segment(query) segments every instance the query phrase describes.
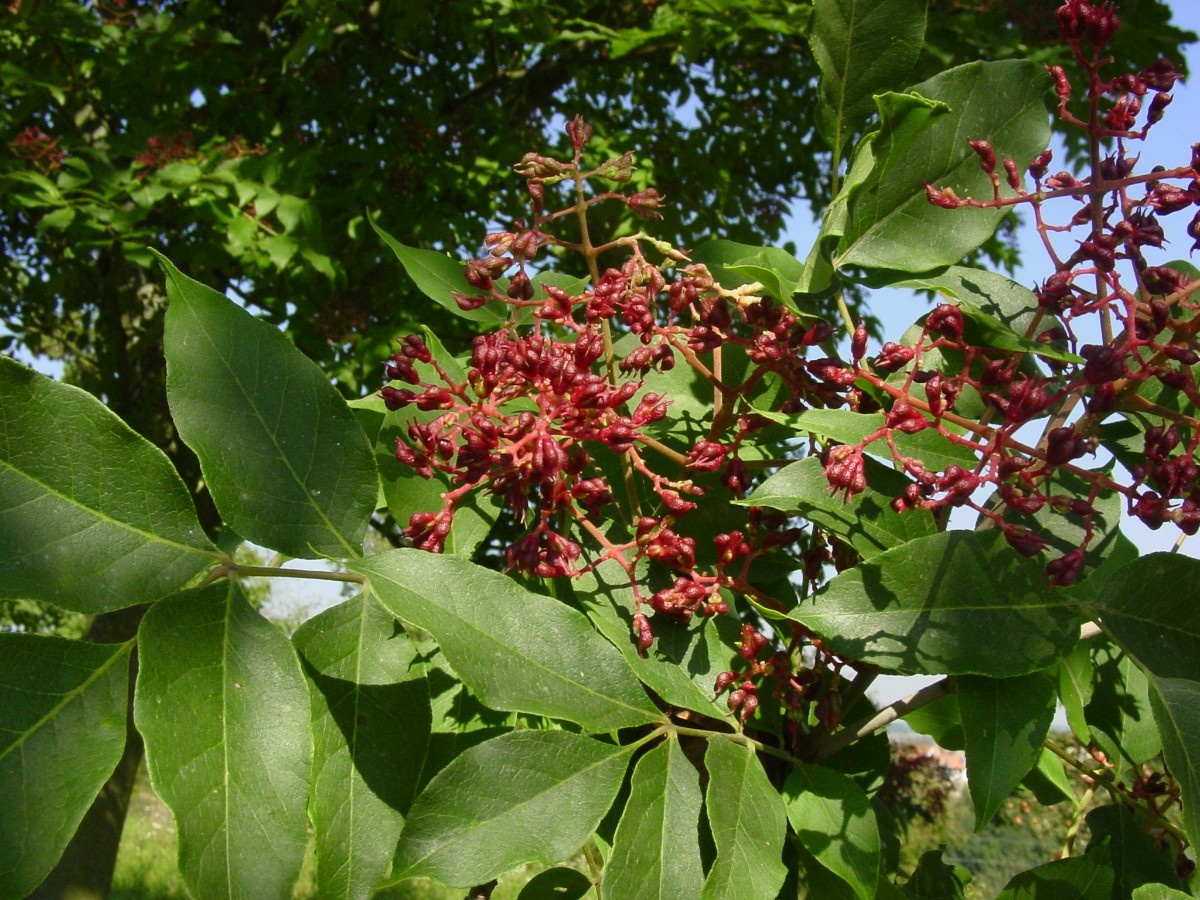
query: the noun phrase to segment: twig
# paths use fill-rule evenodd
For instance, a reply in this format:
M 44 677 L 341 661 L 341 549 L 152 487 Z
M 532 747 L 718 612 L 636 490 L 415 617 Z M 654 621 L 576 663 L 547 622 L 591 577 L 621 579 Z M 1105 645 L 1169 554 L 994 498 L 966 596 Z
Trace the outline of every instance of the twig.
M 857 740 L 867 736 L 912 711 L 954 692 L 955 688 L 952 682 L 947 678 L 942 679 L 915 692 L 904 698 L 898 700 L 868 717 L 828 737 L 817 749 L 818 759 L 825 759 L 835 754 Z

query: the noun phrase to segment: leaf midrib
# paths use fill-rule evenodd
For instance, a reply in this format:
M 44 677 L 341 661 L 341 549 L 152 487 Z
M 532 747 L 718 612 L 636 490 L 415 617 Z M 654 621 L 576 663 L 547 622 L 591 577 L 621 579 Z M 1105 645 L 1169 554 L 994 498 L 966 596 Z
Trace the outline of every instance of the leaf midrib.
M 195 304 L 190 300 L 174 272 L 169 272 L 169 276 L 175 284 L 180 296 L 184 298 L 183 308 L 190 314 L 213 349 L 215 358 L 231 377 L 231 381 L 245 400 L 245 408 L 249 409 L 297 487 L 304 503 L 316 513 L 320 521 L 352 559 L 361 555 L 331 521 L 320 506 L 313 502 L 310 492 L 276 439 L 275 433 L 268 425 L 257 402 L 246 390 L 242 380 L 225 355 L 220 352 L 220 345 L 210 331 L 204 317 L 197 314 Z
M 156 533 L 147 531 L 130 523 L 115 518 L 98 509 L 88 506 L 57 489 L 52 487 L 23 469 L 18 468 L 7 460 L 0 459 L 0 466 L 41 489 L 45 493 L 89 515 L 98 521 L 112 526 L 140 537 L 148 543 L 155 543 L 185 552 L 215 559 L 216 554 L 210 550 L 189 545 L 170 539 Z
M 41 717 L 0 752 L 0 761 L 2 761 L 15 749 L 22 746 L 31 736 L 57 716 L 68 705 L 80 696 L 115 664 L 117 660 L 127 655 L 138 642 L 135 636 L 119 646 L 106 660 L 75 687 L 59 695 L 60 700 L 55 704 Z
M 473 634 L 481 636 L 488 644 L 498 647 L 505 651 L 505 655 L 522 661 L 554 678 L 557 682 L 564 684 L 623 709 L 635 711 L 642 717 L 642 722 L 652 722 L 654 718 L 645 718 L 649 710 L 631 704 L 625 701 L 593 689 L 586 683 L 572 680 L 564 674 L 548 667 L 538 660 L 525 654 L 516 648 L 497 640 L 488 632 L 477 626 L 469 620 L 443 607 L 437 607 L 450 620 L 461 624 Z M 420 592 L 386 574 L 377 572 L 377 575 L 402 590 L 419 598 L 424 602 L 428 602 Z M 554 716 L 572 721 L 578 721 L 566 716 Z M 633 675 L 635 685 L 638 680 Z

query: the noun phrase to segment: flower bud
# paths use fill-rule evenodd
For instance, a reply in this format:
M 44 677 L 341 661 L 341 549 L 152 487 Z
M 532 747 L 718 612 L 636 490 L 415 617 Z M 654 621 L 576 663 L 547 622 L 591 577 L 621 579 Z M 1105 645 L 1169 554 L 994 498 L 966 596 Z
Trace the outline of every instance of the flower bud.
M 581 116 L 577 114 L 566 126 L 565 129 L 571 140 L 574 148 L 577 150 L 581 149 L 590 139 L 593 133 L 592 127 L 585 122 Z

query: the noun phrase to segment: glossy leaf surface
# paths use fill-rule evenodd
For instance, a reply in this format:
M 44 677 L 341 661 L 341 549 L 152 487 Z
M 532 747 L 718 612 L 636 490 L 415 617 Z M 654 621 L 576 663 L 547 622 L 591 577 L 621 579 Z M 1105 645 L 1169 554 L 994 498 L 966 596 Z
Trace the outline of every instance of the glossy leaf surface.
M 438 642 L 449 663 L 486 705 L 494 709 L 526 712 L 570 720 L 596 732 L 654 721 L 660 717 L 617 650 L 601 637 L 582 614 L 552 599 L 526 591 L 509 578 L 461 559 L 401 548 L 353 563 L 351 568 L 367 576 L 372 589 L 391 614 L 430 633 Z
M 403 266 L 408 276 L 422 293 L 456 316 L 473 321 L 497 325 L 507 320 L 507 309 L 505 305 L 493 300 L 474 310 L 463 310 L 452 297 L 454 293 L 469 295 L 477 293 L 464 279 L 464 265 L 443 253 L 410 247 L 403 244 L 384 231 L 372 219 L 368 219 L 373 229 L 392 251 Z
M 0 597 L 41 600 L 79 612 L 98 613 L 158 599 L 176 590 L 212 562 L 211 545 L 199 525 L 193 504 L 180 478 L 163 453 L 135 433 L 97 399 L 77 388 L 57 382 L 9 359 L 0 356 L 0 570 Z
M 297 558 L 357 556 L 378 496 L 378 479 L 370 446 L 349 408 L 325 375 L 275 327 L 255 317 L 218 292 L 180 273 L 168 260 L 159 259 L 167 276 L 168 308 L 164 341 L 167 364 L 167 391 L 172 414 L 183 440 L 195 451 L 221 517 L 248 540 Z
M 33 891 L 55 865 L 96 796 L 117 765 L 126 742 L 129 664 L 133 643 L 100 645 L 54 637 L 0 633 L 0 789 L 4 812 L 0 819 L 0 897 L 23 897 Z
M 1012 553 L 1000 534 L 984 532 L 949 532 L 909 541 L 837 576 L 812 600 L 792 610 L 788 615 L 821 635 L 829 648 L 845 656 L 909 674 L 978 674 L 999 677 L 1022 675 L 1051 665 L 1073 647 L 1078 635 L 1078 613 L 1047 589 L 1041 567 Z
M 632 750 L 561 731 L 516 731 L 470 748 L 434 777 L 412 806 L 397 849 L 392 874 L 393 881 L 426 876 L 453 887 L 467 887 L 485 882 L 524 862 L 556 863 L 573 855 L 594 830 L 619 790 Z
M 827 439 L 848 444 L 857 444 L 867 437 L 881 431 L 886 423 L 881 413 L 857 413 L 846 410 L 828 409 L 813 409 L 797 414 L 785 414 L 756 409 L 759 414 L 801 432 L 811 432 Z M 977 458 L 970 449 L 951 442 L 935 430 L 927 428 L 914 434 L 894 433 L 893 437 L 898 450 L 906 456 L 921 461 L 930 470 L 943 469 L 950 465 L 973 466 Z M 891 461 L 891 451 L 886 439 L 878 438 L 867 445 L 863 452 Z
M 175 815 L 179 836 L 179 869 L 191 893 L 198 898 L 289 898 L 307 843 L 306 803 L 312 754 L 309 696 L 299 662 L 285 636 L 252 609 L 234 585 L 219 583 L 161 600 L 145 615 L 139 633 L 140 668 L 135 701 L 135 721 L 145 740 L 147 765 L 154 790 Z
M 780 795 L 769 781 L 754 750 L 718 734 L 708 738 L 705 764 L 710 778 L 705 797 L 706 810 L 717 854 L 703 886 L 702 899 L 752 900 L 775 896 L 787 874 L 781 859 L 786 829 L 786 812 Z
M 305 669 L 311 698 L 314 760 L 309 807 L 316 841 L 318 892 L 321 897 L 368 897 L 387 871 L 408 809 L 416 793 L 427 756 L 431 723 L 429 689 L 415 643 L 395 627 L 395 618 L 365 593 L 329 609 L 302 625 L 292 639 Z

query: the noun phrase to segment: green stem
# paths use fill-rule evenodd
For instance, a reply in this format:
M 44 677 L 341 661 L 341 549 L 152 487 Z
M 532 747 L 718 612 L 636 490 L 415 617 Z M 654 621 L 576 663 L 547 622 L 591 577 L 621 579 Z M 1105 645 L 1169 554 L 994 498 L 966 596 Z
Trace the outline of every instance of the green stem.
M 213 571 L 213 579 L 225 576 L 242 577 L 280 577 L 344 582 L 366 584 L 365 576 L 354 573 L 314 570 L 290 569 L 271 567 L 241 565 L 228 561 Z
M 1078 772 L 1107 791 L 1115 801 L 1122 804 L 1133 813 L 1143 815 L 1164 831 L 1170 834 L 1183 845 L 1187 845 L 1188 839 L 1183 831 L 1168 821 L 1156 811 L 1140 804 L 1133 798 L 1119 788 L 1109 773 L 1094 771 L 1075 758 L 1065 749 L 1049 738 L 1043 740 L 1043 746 L 1049 750 Z

